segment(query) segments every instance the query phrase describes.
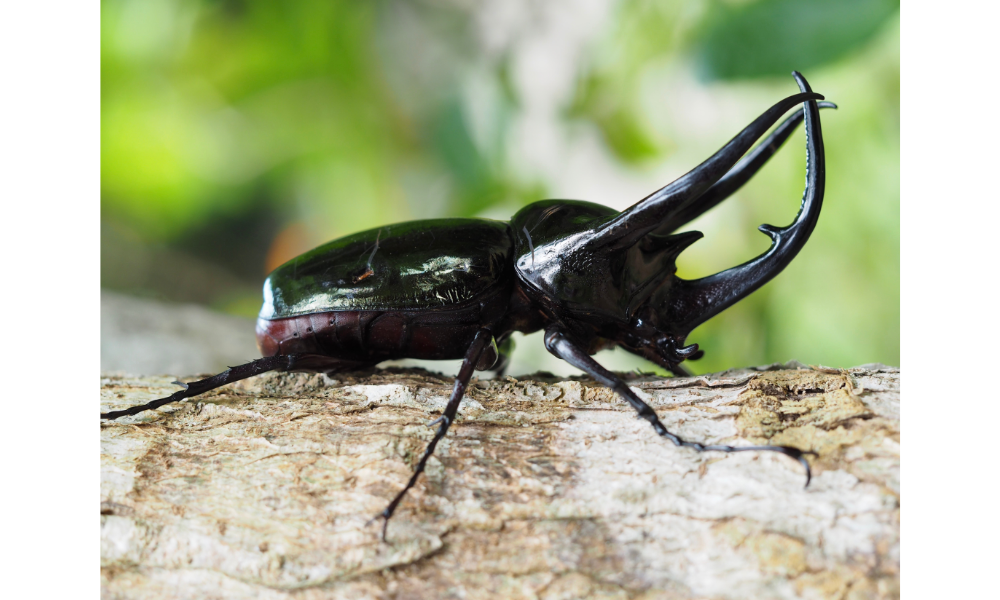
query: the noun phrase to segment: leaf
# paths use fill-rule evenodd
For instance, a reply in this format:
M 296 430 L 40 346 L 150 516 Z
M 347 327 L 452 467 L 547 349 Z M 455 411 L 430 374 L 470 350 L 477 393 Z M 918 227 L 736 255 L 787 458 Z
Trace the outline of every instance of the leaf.
M 839 59 L 868 42 L 899 9 L 899 0 L 762 0 L 751 4 L 729 8 L 718 8 L 715 15 L 711 17 L 696 51 L 697 59 L 704 75 L 709 79 L 739 79 L 788 74 L 793 70 L 803 71 Z

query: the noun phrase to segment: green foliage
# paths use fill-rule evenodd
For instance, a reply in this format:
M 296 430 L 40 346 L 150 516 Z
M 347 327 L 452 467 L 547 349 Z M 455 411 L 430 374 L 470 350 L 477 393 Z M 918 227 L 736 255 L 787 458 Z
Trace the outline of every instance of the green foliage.
M 572 118 L 590 120 L 599 128 L 609 149 L 621 160 L 631 163 L 639 163 L 659 156 L 662 151 L 659 143 L 651 137 L 648 124 L 642 120 L 634 102 L 620 97 L 612 98 L 616 86 L 614 77 L 604 78 L 596 74 L 582 84 L 575 103 L 567 113 Z
M 125 221 L 143 236 L 168 241 L 201 222 L 240 210 L 262 187 L 276 204 L 290 204 L 298 186 L 320 188 L 311 165 L 335 163 L 355 174 L 347 193 L 371 196 L 347 207 L 363 207 L 366 199 L 392 197 L 387 169 L 394 160 L 394 148 L 405 144 L 392 125 L 395 112 L 381 87 L 372 46 L 374 7 L 364 3 L 312 1 L 283 4 L 265 2 L 221 3 L 151 1 L 147 2 L 104 2 L 102 13 L 102 185 L 104 214 Z M 366 212 L 361 208 L 356 215 L 363 220 Z
M 615 21 L 595 52 L 593 62 L 584 73 L 572 105 L 568 108 L 567 117 L 588 120 L 599 128 L 609 149 L 620 159 L 629 163 L 640 163 L 661 155 L 670 148 L 668 142 L 656 138 L 640 104 L 642 74 L 681 48 L 693 21 L 690 17 L 689 5 L 679 2 L 651 2 L 647 0 L 628 0 L 620 5 Z
M 768 76 L 783 76 L 794 70 L 805 71 L 842 58 L 870 41 L 899 10 L 899 0 L 760 0 L 736 5 L 716 4 L 705 26 L 706 32 L 697 45 L 697 53 L 706 77 L 720 79 L 745 79 Z
M 254 313 L 263 274 L 282 260 L 336 237 L 392 222 L 439 216 L 507 217 L 521 206 L 552 194 L 628 206 L 639 198 L 565 192 L 568 174 L 618 190 L 642 179 L 652 190 L 702 161 L 773 101 L 796 90 L 787 72 L 797 69 L 842 109 L 823 113 L 828 159 L 828 196 L 819 225 L 802 254 L 773 282 L 691 335 L 708 352 L 698 371 L 793 358 L 832 365 L 899 361 L 899 71 L 898 2 L 886 0 L 619 1 L 605 18 L 588 20 L 568 2 L 546 27 L 534 9 L 498 14 L 493 4 L 327 0 L 102 0 L 102 213 L 105 235 L 102 268 L 104 285 Z M 754 230 L 761 222 L 788 223 L 800 197 L 804 163 L 800 133 L 744 190 L 688 228 L 704 230 L 706 238 L 681 255 L 680 275 L 694 278 L 732 266 L 765 250 L 768 240 Z M 577 41 L 567 31 L 562 21 L 590 30 Z M 527 159 L 537 144 L 552 162 Z M 539 103 L 537 89 L 550 90 L 557 101 Z

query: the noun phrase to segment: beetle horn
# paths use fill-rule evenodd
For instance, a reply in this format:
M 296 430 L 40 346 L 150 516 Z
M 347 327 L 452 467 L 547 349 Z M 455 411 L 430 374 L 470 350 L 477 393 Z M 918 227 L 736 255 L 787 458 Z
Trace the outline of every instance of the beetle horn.
M 745 155 L 737 164 L 703 194 L 684 208 L 671 216 L 659 225 L 655 231 L 656 234 L 665 235 L 675 231 L 719 204 L 738 190 L 775 154 L 803 120 L 805 109 L 801 108 L 788 117 L 752 150 Z M 837 105 L 831 102 L 817 102 L 819 109 L 829 108 L 836 109 Z
M 786 227 L 780 228 L 765 224 L 758 229 L 772 238 L 772 245 L 765 253 L 743 264 L 713 275 L 696 280 L 676 280 L 670 303 L 666 309 L 671 321 L 678 328 L 674 333 L 686 335 L 697 326 L 762 286 L 786 267 L 806 243 L 817 222 L 823 201 L 825 182 L 825 161 L 818 105 L 812 98 L 805 103 L 805 124 L 807 148 L 806 185 L 799 211 L 793 223 Z M 792 72 L 802 92 L 810 91 L 809 85 L 799 73 Z
M 804 101 L 825 99 L 822 95 L 807 91 L 781 100 L 762 114 L 711 157 L 684 175 L 617 215 L 595 232 L 594 242 L 602 245 L 609 244 L 611 249 L 628 248 L 647 234 L 657 229 L 664 221 L 683 210 L 726 174 L 751 147 L 761 137 L 791 108 Z

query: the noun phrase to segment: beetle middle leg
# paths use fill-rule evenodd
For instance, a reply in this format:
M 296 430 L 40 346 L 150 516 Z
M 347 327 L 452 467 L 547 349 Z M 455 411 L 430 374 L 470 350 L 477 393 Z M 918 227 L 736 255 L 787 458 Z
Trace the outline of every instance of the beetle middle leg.
M 804 455 L 816 453 L 787 446 L 749 446 L 709 445 L 687 441 L 668 431 L 658 418 L 654 410 L 634 393 L 624 381 L 603 367 L 577 345 L 572 342 L 563 332 L 553 328 L 546 331 L 545 338 L 545 345 L 548 351 L 587 373 L 597 381 L 610 388 L 624 398 L 636 411 L 639 417 L 648 421 L 659 435 L 672 441 L 675 445 L 692 448 L 700 452 L 711 451 L 732 452 L 755 451 L 770 451 L 783 454 L 797 460 L 806 470 L 806 487 L 811 482 L 811 468 Z
M 407 492 L 414 486 L 419 475 L 425 470 L 426 464 L 433 453 L 438 443 L 446 434 L 451 424 L 455 419 L 460 404 L 466 389 L 481 355 L 488 346 L 495 344 L 491 331 L 486 328 L 482 328 L 477 333 L 467 352 L 453 387 L 452 395 L 441 417 L 437 420 L 440 424 L 434 436 L 426 448 L 411 477 L 403 489 L 395 497 L 384 510 L 373 518 L 370 523 L 380 518 L 383 519 L 382 540 L 386 542 L 386 533 L 389 520 Z
M 510 359 L 514 349 L 515 344 L 511 336 L 506 337 L 508 338 L 502 340 L 498 345 L 498 358 L 494 365 L 487 370 L 494 372 L 494 379 L 499 379 L 504 376 L 510 363 Z

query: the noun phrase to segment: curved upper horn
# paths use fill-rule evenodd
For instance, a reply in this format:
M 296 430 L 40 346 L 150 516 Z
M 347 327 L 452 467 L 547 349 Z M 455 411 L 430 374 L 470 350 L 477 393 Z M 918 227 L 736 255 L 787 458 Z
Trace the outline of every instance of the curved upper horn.
M 713 275 L 695 280 L 676 279 L 666 312 L 676 334 L 686 335 L 697 326 L 762 286 L 788 265 L 804 245 L 816 225 L 822 204 L 825 185 L 825 160 L 819 113 L 817 102 L 810 98 L 804 105 L 807 155 L 806 185 L 799 211 L 794 221 L 788 227 L 780 228 L 763 224 L 758 229 L 772 238 L 772 245 L 765 253 L 745 263 Z M 809 92 L 810 88 L 804 77 L 797 72 L 792 72 L 802 92 Z
M 786 112 L 797 104 L 810 100 L 823 100 L 823 96 L 810 91 L 791 96 L 780 101 L 763 113 L 712 156 L 687 173 L 619 214 L 600 227 L 592 236 L 593 244 L 604 246 L 610 244 L 612 249 L 629 247 L 648 233 L 658 228 L 662 222 L 680 211 L 700 196 L 728 172 L 751 147 Z
M 659 224 L 654 234 L 668 235 L 713 208 L 736 192 L 775 154 L 803 120 L 805 109 L 801 107 L 789 116 L 752 150 L 742 157 L 735 166 L 698 198 Z M 818 109 L 831 108 L 836 109 L 837 105 L 831 102 L 817 102 Z

